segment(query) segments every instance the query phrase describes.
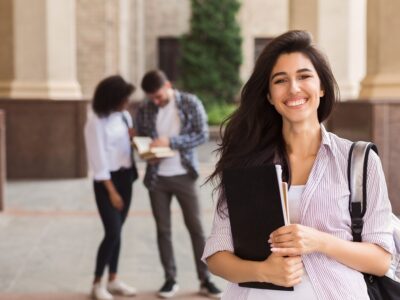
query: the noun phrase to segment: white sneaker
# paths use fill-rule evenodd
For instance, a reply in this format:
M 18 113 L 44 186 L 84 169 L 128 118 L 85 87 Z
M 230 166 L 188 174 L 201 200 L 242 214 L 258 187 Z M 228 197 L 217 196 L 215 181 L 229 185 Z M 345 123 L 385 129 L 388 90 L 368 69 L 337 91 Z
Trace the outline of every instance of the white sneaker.
M 92 295 L 93 299 L 98 300 L 113 300 L 113 297 L 101 283 L 94 283 L 92 289 Z
M 117 279 L 112 281 L 107 284 L 107 290 L 112 294 L 120 295 L 125 296 L 135 296 L 137 292 L 136 288 L 132 287 Z

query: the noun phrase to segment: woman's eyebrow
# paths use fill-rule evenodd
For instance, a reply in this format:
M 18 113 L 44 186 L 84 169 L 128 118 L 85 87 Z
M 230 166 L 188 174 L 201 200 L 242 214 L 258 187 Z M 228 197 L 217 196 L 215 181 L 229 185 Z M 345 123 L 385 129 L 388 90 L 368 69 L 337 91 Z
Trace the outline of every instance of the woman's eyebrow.
M 282 75 L 286 75 L 288 73 L 284 72 L 278 72 L 274 74 L 273 74 L 271 78 L 271 82 L 275 77 Z M 312 70 L 307 68 L 303 68 L 298 70 L 297 69 L 296 73 L 311 72 L 312 72 Z
M 307 68 L 303 68 L 298 70 L 297 69 L 296 73 L 307 72 L 312 72 L 312 70 Z
M 286 75 L 286 72 L 278 72 L 274 74 L 273 74 L 271 78 L 271 82 L 276 76 L 282 75 Z

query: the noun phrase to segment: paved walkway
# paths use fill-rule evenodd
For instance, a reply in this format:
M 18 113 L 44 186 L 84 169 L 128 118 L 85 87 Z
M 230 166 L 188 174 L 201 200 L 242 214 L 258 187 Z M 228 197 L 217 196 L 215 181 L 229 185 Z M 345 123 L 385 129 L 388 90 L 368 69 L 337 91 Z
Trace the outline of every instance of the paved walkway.
M 90 289 L 97 246 L 103 235 L 102 228 L 95 206 L 90 178 L 68 180 L 8 181 L 6 188 L 5 212 L 0 213 L 0 300 L 41 299 L 52 299 L 56 300 L 69 299 L 89 299 L 88 293 Z M 156 243 L 155 225 L 151 213 L 147 193 L 141 181 L 137 181 L 134 186 L 134 197 L 129 217 L 124 228 L 119 274 L 122 279 L 137 287 L 139 295 L 133 299 L 143 300 L 156 299 L 155 292 L 163 284 L 163 273 L 159 261 Z M 182 290 L 175 299 L 207 299 L 197 295 L 198 286 L 190 241 L 179 207 L 175 201 L 172 206 L 174 247 L 178 271 L 178 281 Z M 211 198 L 211 187 L 205 184 L 200 190 L 204 229 L 207 235 L 210 231 L 213 214 L 213 202 Z M 211 151 L 215 148 L 215 143 L 209 143 L 200 147 L 199 156 L 201 164 L 201 183 L 210 173 L 216 161 Z M 223 289 L 225 282 L 219 278 L 213 278 Z M 144 163 L 139 163 L 139 170 L 143 179 Z

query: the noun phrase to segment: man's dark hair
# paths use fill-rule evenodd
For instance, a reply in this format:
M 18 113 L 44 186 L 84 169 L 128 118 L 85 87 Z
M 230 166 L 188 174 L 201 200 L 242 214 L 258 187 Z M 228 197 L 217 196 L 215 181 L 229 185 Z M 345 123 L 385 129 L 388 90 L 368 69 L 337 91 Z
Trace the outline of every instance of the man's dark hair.
M 127 82 L 119 75 L 115 75 L 106 78 L 101 81 L 97 86 L 95 90 L 92 105 L 93 110 L 97 115 L 102 117 L 107 116 L 112 112 L 118 110 L 125 101 L 128 101 L 128 97 L 135 91 L 135 87 L 131 84 Z
M 141 83 L 141 86 L 144 92 L 148 94 L 154 93 L 158 91 L 168 80 L 168 79 L 164 72 L 160 70 L 153 70 L 148 72 L 144 75 L 144 76 Z

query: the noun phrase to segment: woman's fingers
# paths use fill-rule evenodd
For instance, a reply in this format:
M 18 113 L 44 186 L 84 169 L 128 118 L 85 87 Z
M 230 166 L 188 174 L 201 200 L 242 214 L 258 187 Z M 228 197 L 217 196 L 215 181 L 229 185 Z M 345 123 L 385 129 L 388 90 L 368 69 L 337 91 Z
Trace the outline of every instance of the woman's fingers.
M 293 239 L 293 236 L 291 232 L 288 232 L 288 233 L 277 235 L 275 235 L 269 238 L 268 242 L 273 243 L 285 242 L 290 241 Z
M 304 270 L 302 267 L 295 272 L 292 273 L 289 278 L 290 278 L 290 282 L 291 286 L 293 286 L 300 283 L 303 275 L 304 275 Z
M 278 254 L 276 255 L 285 256 L 298 256 L 303 254 L 301 250 L 302 249 L 296 248 L 271 248 L 271 252 Z

